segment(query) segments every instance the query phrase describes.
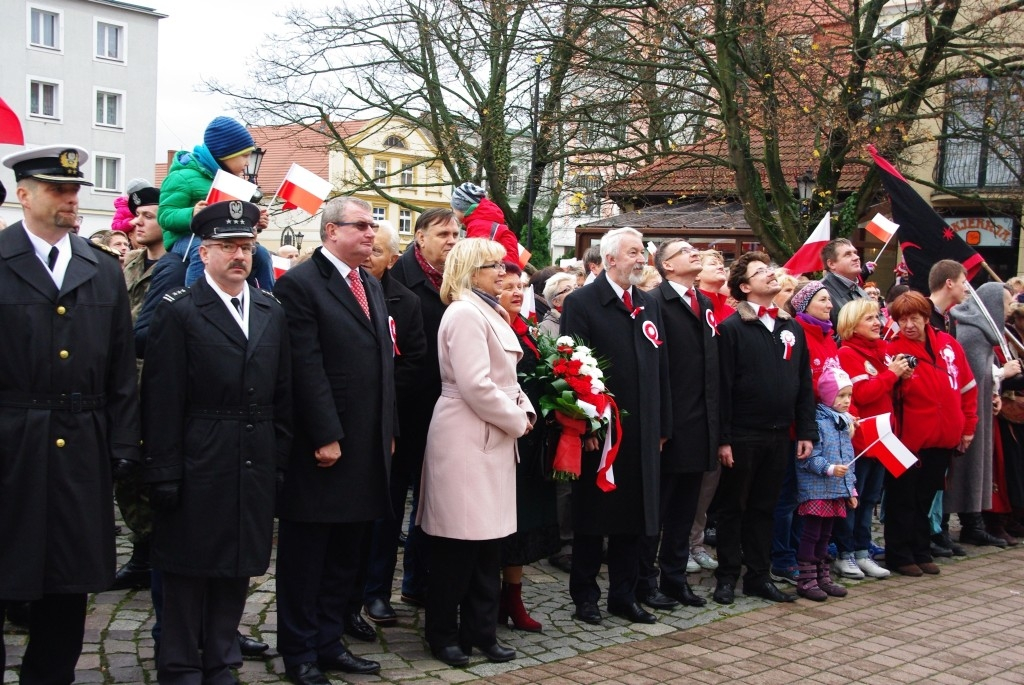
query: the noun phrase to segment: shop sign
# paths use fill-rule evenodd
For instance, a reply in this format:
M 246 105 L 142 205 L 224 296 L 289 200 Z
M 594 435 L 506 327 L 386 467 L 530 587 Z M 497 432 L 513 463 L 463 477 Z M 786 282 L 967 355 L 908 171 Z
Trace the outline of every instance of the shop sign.
M 945 218 L 946 223 L 951 227 L 972 247 L 1012 247 L 1013 240 L 1013 219 L 1008 217 L 957 217 L 955 218 Z

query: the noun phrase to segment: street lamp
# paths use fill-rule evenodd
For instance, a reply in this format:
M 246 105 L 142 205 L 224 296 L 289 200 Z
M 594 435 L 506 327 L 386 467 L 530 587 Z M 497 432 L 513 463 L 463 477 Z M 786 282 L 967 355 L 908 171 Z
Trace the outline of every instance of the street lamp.
M 255 147 L 250 153 L 248 161 L 243 172 L 246 179 L 250 182 L 256 184 L 258 173 L 265 151 L 265 150 L 259 147 Z
M 806 202 L 812 198 L 816 185 L 816 179 L 811 169 L 807 169 L 804 173 L 796 177 L 798 197 L 801 201 Z

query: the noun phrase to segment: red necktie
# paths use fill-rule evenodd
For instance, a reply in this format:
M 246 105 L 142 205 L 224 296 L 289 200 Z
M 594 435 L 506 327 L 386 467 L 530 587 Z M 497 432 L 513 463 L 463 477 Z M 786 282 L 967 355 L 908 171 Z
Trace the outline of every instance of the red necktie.
M 775 319 L 777 318 L 778 310 L 777 308 L 767 308 L 761 305 L 758 310 L 758 318 L 762 317 L 767 314 L 770 318 Z
M 628 312 L 631 314 L 634 310 L 630 293 L 628 290 L 624 290 L 622 300 Z
M 690 305 L 692 310 L 697 317 L 700 318 L 700 313 L 698 301 L 695 289 L 691 288 L 688 292 L 688 296 Z
M 348 277 L 352 292 L 367 318 L 370 318 L 368 302 L 364 287 L 361 281 L 358 269 L 352 269 L 349 274 Z

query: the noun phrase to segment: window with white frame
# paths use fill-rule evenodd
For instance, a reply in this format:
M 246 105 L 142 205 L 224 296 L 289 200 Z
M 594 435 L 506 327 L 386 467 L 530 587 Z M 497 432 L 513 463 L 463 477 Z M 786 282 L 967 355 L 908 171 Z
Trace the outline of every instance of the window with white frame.
M 402 209 L 399 213 L 399 232 L 404 233 L 412 233 L 412 223 L 411 210 Z
M 373 206 L 372 211 L 373 220 L 377 222 L 386 220 L 386 207 L 378 206 Z
M 61 90 L 59 81 L 52 81 L 36 78 L 30 78 L 29 85 L 29 115 L 33 117 L 53 119 L 61 119 Z
M 124 93 L 96 89 L 96 95 L 95 124 L 102 127 L 124 128 Z
M 507 191 L 509 195 L 517 195 L 519 192 L 519 173 L 518 168 L 513 166 L 509 168 L 509 171 L 507 185 Z
M 97 154 L 94 158 L 94 184 L 96 190 L 120 192 L 121 184 L 120 180 L 122 168 L 122 161 L 119 157 Z
M 61 50 L 61 13 L 37 7 L 29 7 L 29 19 L 30 27 L 29 32 L 30 46 L 57 50 Z
M 376 160 L 374 167 L 374 178 L 378 180 L 384 179 L 388 174 L 388 164 L 387 160 Z
M 412 166 L 406 166 L 402 168 L 401 179 L 401 185 L 405 187 L 413 186 L 414 182 L 414 172 Z
M 124 61 L 124 38 L 125 26 L 101 21 L 96 21 L 96 57 L 107 60 Z

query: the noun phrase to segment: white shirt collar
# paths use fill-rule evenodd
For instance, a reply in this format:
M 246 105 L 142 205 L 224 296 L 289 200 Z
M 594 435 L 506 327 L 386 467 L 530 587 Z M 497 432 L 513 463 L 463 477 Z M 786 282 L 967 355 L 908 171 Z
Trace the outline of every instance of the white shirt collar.
M 607 281 L 611 286 L 617 297 L 621 300 L 625 291 L 623 288 L 616 283 L 608 276 L 607 271 L 605 271 L 604 275 Z M 633 294 L 631 291 L 631 300 Z M 632 289 L 632 285 L 630 289 Z
M 669 280 L 668 281 L 669 285 L 683 298 L 689 303 L 689 297 L 688 293 L 692 291 L 696 294 L 696 287 L 686 287 L 685 285 Z
M 246 338 L 248 338 L 249 330 L 248 324 L 249 318 L 251 295 L 248 283 L 244 282 L 242 292 L 237 296 L 231 295 L 223 291 L 216 283 L 208 273 L 204 271 L 204 277 L 215 293 L 221 298 L 228 310 L 239 325 Z M 230 299 L 237 297 L 242 301 L 242 313 L 240 314 Z
M 321 249 L 322 255 L 331 263 L 334 265 L 341 275 L 344 280 L 348 283 L 349 274 L 353 269 L 334 255 L 325 247 Z
M 59 290 L 62 286 L 63 280 L 72 257 L 71 243 L 68 234 L 65 234 L 53 245 L 34 234 L 22 225 L 33 247 L 35 253 Z M 49 253 L 52 247 L 56 247 L 60 251 L 52 273 L 48 266 Z

